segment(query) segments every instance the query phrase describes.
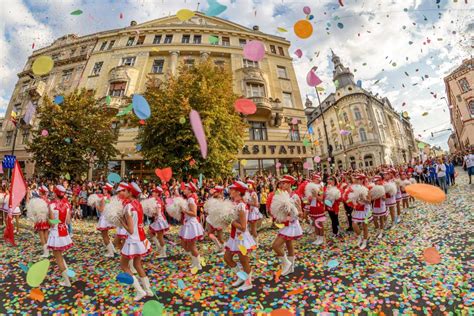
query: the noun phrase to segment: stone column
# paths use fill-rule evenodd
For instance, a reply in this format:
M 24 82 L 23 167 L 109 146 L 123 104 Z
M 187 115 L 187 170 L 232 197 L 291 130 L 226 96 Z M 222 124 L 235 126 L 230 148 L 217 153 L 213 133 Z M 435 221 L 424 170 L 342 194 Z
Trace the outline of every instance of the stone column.
M 171 73 L 173 76 L 176 75 L 177 68 L 178 62 L 178 57 L 180 52 L 178 51 L 170 51 L 171 60 L 170 63 L 170 69 Z
M 200 51 L 200 55 L 201 59 L 202 60 L 204 61 L 208 59 L 210 55 L 210 52 L 208 51 Z

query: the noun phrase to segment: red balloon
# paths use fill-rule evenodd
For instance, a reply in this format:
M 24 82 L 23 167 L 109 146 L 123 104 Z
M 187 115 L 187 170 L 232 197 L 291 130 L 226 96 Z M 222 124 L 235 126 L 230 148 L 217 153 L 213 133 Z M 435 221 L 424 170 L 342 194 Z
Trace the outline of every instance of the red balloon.
M 158 167 L 155 171 L 155 173 L 160 179 L 163 183 L 165 183 L 169 181 L 171 179 L 172 175 L 172 171 L 171 167 L 166 167 L 168 168 L 160 169 Z
M 252 100 L 243 98 L 239 99 L 238 98 L 235 102 L 235 110 L 240 113 L 247 115 L 253 114 L 256 112 L 257 108 L 255 104 Z

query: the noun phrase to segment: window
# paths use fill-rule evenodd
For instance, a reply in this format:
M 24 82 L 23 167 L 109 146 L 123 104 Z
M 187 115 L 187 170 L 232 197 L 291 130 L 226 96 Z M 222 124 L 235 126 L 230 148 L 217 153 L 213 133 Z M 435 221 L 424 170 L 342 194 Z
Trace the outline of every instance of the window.
M 239 39 L 239 46 L 242 47 L 245 45 L 246 45 L 246 39 Z
M 160 74 L 163 73 L 164 61 L 163 59 L 157 59 L 159 60 L 154 60 L 151 73 L 156 73 Z
M 222 45 L 225 46 L 230 46 L 230 38 L 228 37 L 222 37 Z
M 103 62 L 96 62 L 94 65 L 92 72 L 91 76 L 92 75 L 95 76 L 100 74 L 101 69 L 103 65 Z
M 65 83 L 70 81 L 73 73 L 73 69 L 67 69 L 69 70 L 64 70 L 62 74 L 62 83 Z
M 202 36 L 200 35 L 194 35 L 193 39 L 193 43 L 196 44 L 201 44 Z
M 276 54 L 277 52 L 276 51 L 276 47 L 274 45 L 270 45 L 270 49 L 271 53 Z
M 160 44 L 162 37 L 161 35 L 155 35 L 153 40 L 153 44 Z
M 55 54 L 54 53 L 51 57 L 53 61 L 57 61 L 59 58 L 59 53 Z
M 243 67 L 253 67 L 258 68 L 259 66 L 258 62 L 254 61 L 246 60 L 248 59 L 243 59 Z
M 247 159 L 247 163 L 243 167 L 245 176 L 252 176 L 256 175 L 259 171 L 259 160 Z
M 279 78 L 288 79 L 286 68 L 282 66 L 277 66 L 278 76 Z
M 284 51 L 282 47 L 278 47 L 278 51 L 281 56 L 285 56 Z
M 259 84 L 247 83 L 247 96 L 250 97 L 264 97 L 265 95 L 265 90 L 263 84 Z
M 107 41 L 103 41 L 105 42 L 102 42 L 100 49 L 100 51 L 106 50 L 105 49 L 107 45 Z
M 170 44 L 172 42 L 173 36 L 174 35 L 166 35 L 164 40 L 164 44 Z
M 111 50 L 113 47 L 115 43 L 115 40 L 111 40 L 113 41 L 110 41 L 109 45 L 107 49 L 107 50 Z
M 345 123 L 348 123 L 349 121 L 349 120 L 348 116 L 346 112 L 343 112 L 343 118 Z
M 267 130 L 265 122 L 259 122 L 251 121 L 249 122 L 250 126 L 249 133 L 250 140 L 255 140 L 259 141 L 262 140 L 267 140 Z
M 129 37 L 127 42 L 126 45 L 127 46 L 132 46 L 135 40 L 135 37 Z
M 28 140 L 30 132 L 29 129 L 24 129 L 22 132 L 22 138 L 21 142 L 22 144 L 26 144 Z
M 223 69 L 225 66 L 225 60 L 215 60 L 214 62 L 215 66 L 219 68 L 219 69 Z
M 145 35 L 141 35 L 140 37 L 139 35 L 136 45 L 142 45 L 144 42 L 146 37 Z
M 81 48 L 80 55 L 82 55 L 86 54 L 87 48 L 87 46 L 82 46 Z
M 12 145 L 13 135 L 13 131 L 7 131 L 6 133 L 6 137 L 5 146 L 10 146 Z
M 121 65 L 130 66 L 134 66 L 136 58 L 135 56 L 131 57 L 126 57 L 122 58 L 122 62 Z
M 300 141 L 300 136 L 298 124 L 290 124 L 290 140 L 293 141 Z
M 14 105 L 12 109 L 12 111 L 16 113 L 17 114 L 19 114 L 20 113 L 22 108 L 21 103 L 18 103 Z
M 474 100 L 470 100 L 468 104 L 469 111 L 471 116 L 474 117 Z
M 349 134 L 348 137 L 349 145 L 353 145 L 354 141 L 353 140 L 352 134 Z
M 189 68 L 193 68 L 195 63 L 195 60 L 193 59 L 188 59 L 184 60 L 184 62 L 185 68 L 186 66 L 189 70 Z
M 190 42 L 190 35 L 183 35 L 182 38 L 182 43 L 187 44 Z
M 461 91 L 464 93 L 469 91 L 470 89 L 469 83 L 468 82 L 466 78 L 463 78 L 458 81 L 461 88 Z
M 362 116 L 358 108 L 357 107 L 352 111 L 354 111 L 354 115 L 356 120 L 361 120 L 362 118 Z
M 293 102 L 292 94 L 288 92 L 283 92 L 283 106 L 288 107 L 294 107 Z
M 116 82 L 110 84 L 109 93 L 110 96 L 116 97 L 120 97 L 124 95 L 125 94 L 126 82 Z
M 75 48 L 73 49 L 71 49 L 70 54 L 71 57 L 74 56 L 75 53 L 77 49 Z
M 363 141 L 367 141 L 367 136 L 364 128 L 360 128 L 359 130 L 360 140 Z

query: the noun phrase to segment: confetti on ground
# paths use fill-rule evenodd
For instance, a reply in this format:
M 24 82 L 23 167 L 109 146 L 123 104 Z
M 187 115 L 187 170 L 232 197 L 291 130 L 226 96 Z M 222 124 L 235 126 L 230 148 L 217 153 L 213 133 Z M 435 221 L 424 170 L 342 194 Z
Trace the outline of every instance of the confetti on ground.
M 470 277 L 473 259 L 472 252 L 472 207 L 474 203 L 473 186 L 468 186 L 466 173 L 458 168 L 457 185 L 449 188 L 447 199 L 442 205 L 431 205 L 418 202 L 403 215 L 401 224 L 389 230 L 379 239 L 374 236 L 373 223 L 369 228 L 370 237 L 367 249 L 360 251 L 355 245 L 356 241 L 352 233 L 336 238 L 327 233 L 327 244 L 323 247 L 312 246 L 315 237 L 307 235 L 295 243 L 297 254 L 295 273 L 278 277 L 279 261 L 271 250 L 271 244 L 276 234 L 276 228 L 270 228 L 272 221 L 266 220 L 260 233 L 260 248 L 250 253 L 254 288 L 244 293 L 239 293 L 229 285 L 236 280 L 235 274 L 224 265 L 223 256 L 213 253 L 214 245 L 210 239 L 197 244 L 207 263 L 206 267 L 194 275 L 189 271 L 190 259 L 179 247 L 168 244 L 169 259 L 160 259 L 156 249 L 144 259 L 144 267 L 156 296 L 137 303 L 133 302 L 134 292 L 132 286 L 119 283 L 116 279 L 121 270 L 118 255 L 112 260 L 103 257 L 104 250 L 95 221 L 73 221 L 73 237 L 75 246 L 64 253 L 68 268 L 76 272 L 71 288 L 64 288 L 59 285 L 61 278 L 53 257 L 46 277 L 37 292 L 27 285 L 25 268 L 41 260 L 42 250 L 37 236 L 33 235 L 32 223 L 22 218 L 20 233 L 16 234 L 17 248 L 3 244 L 0 248 L 0 278 L 2 282 L 2 294 L 0 298 L 0 314 L 17 315 L 53 314 L 94 315 L 119 312 L 129 315 L 142 312 L 146 300 L 156 302 L 146 306 L 151 313 L 164 308 L 167 313 L 190 315 L 200 311 L 224 314 L 242 315 L 248 311 L 272 313 L 280 309 L 299 315 L 303 311 L 311 315 L 347 314 L 376 315 L 468 315 L 472 304 L 472 284 Z M 439 264 L 430 264 L 425 261 L 426 250 L 433 247 L 441 258 Z M 178 242 L 177 227 L 173 226 L 167 237 L 170 242 Z M 346 228 L 345 212 L 341 210 L 339 216 L 342 227 Z M 337 259 L 337 267 L 329 268 L 327 263 Z M 326 232 L 331 232 L 329 219 L 325 224 Z

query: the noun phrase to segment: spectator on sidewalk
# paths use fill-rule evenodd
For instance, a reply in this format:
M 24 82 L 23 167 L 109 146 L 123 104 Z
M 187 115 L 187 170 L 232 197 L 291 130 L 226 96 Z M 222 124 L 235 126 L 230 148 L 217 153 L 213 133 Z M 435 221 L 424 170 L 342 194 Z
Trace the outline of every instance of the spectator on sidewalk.
M 440 158 L 439 157 L 438 162 L 435 166 L 439 187 L 447 194 L 447 190 L 446 173 L 446 166 L 444 163 L 442 158 Z
M 469 179 L 469 184 L 472 184 L 472 175 L 474 175 L 474 148 L 471 148 L 470 153 L 467 153 L 464 157 L 464 159 L 463 166 L 468 173 Z

